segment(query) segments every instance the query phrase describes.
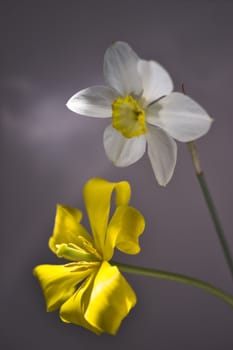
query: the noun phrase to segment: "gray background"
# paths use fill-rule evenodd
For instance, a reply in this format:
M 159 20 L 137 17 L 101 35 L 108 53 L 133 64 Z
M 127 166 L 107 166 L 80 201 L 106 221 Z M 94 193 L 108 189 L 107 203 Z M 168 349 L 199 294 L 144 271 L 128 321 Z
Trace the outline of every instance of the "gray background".
M 232 222 L 233 174 L 232 158 L 233 62 L 233 1 L 216 1 L 110 1 L 68 1 L 0 1 L 0 57 L 1 177 L 2 223 L 0 263 L 1 275 L 1 341 L 1 349 L 57 349 L 149 349 L 170 350 L 195 349 L 228 350 L 233 349 L 233 310 L 223 302 L 203 291 L 177 283 L 130 275 L 126 276 L 138 295 L 138 302 L 114 338 L 105 334 L 99 337 L 77 326 L 63 324 L 56 313 L 46 314 L 44 300 L 38 282 L 32 275 L 32 268 L 38 264 L 59 262 L 46 245 L 52 230 L 56 202 L 83 208 L 82 187 L 89 177 L 99 176 L 116 181 L 124 179 L 131 181 L 133 194 L 131 203 L 144 213 L 147 223 L 146 231 L 141 239 L 142 252 L 137 256 L 116 255 L 120 261 L 187 274 L 210 282 L 233 294 L 233 284 L 195 177 L 186 144 L 179 144 L 178 161 L 173 179 L 165 189 L 159 187 L 155 181 L 147 156 L 131 167 L 120 169 L 113 167 L 105 156 L 102 141 L 103 130 L 110 120 L 91 119 L 75 115 L 66 109 L 65 103 L 72 94 L 85 87 L 103 83 L 102 68 L 104 51 L 113 41 L 123 40 L 129 43 L 142 58 L 158 60 L 171 73 L 177 90 L 181 90 L 181 82 L 185 83 L 187 93 L 204 106 L 215 121 L 209 134 L 197 142 L 203 167 L 229 242 L 233 248 Z

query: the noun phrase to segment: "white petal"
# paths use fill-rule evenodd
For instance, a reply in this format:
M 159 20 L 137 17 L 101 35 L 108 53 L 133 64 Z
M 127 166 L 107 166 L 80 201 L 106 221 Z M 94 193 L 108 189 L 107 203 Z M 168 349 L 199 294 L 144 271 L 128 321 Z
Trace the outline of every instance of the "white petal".
M 154 174 L 160 186 L 165 186 L 169 182 L 173 174 L 176 163 L 177 155 L 177 147 L 176 142 L 163 131 L 153 126 L 147 125 L 148 129 L 147 135 L 148 147 L 148 155 L 150 159 Z
M 118 96 L 117 92 L 112 89 L 108 87 L 102 86 L 93 86 L 80 91 L 74 95 L 69 99 L 67 103 L 67 107 L 72 111 L 81 115 L 93 117 L 111 117 L 112 113 L 112 103 Z
M 104 138 L 103 140 L 106 153 L 109 159 L 113 162 L 115 166 L 121 167 L 125 167 L 130 165 L 134 163 L 142 157 L 145 152 L 146 146 L 146 139 L 144 135 L 136 137 L 130 138 L 126 138 L 119 132 L 110 125 L 104 130 Z
M 123 96 L 128 94 L 132 94 L 139 95 L 142 90 L 142 83 L 137 68 L 138 56 L 131 48 L 127 43 L 121 42 L 116 42 L 111 46 L 107 49 L 104 58 L 104 73 L 105 79 L 108 85 L 116 90 Z
M 138 60 L 138 70 L 140 74 L 142 79 L 143 89 L 143 96 L 146 100 L 148 104 L 154 101 L 163 96 L 167 95 L 171 93 L 173 89 L 173 83 L 171 78 L 167 71 L 158 63 L 153 61 Z
M 202 107 L 189 97 L 181 93 L 175 92 L 163 98 L 156 103 L 150 106 L 147 111 L 147 122 L 153 125 L 158 126 L 164 130 L 170 135 L 179 141 L 186 142 L 194 140 L 202 136 L 207 133 L 211 125 L 212 120 L 207 113 Z

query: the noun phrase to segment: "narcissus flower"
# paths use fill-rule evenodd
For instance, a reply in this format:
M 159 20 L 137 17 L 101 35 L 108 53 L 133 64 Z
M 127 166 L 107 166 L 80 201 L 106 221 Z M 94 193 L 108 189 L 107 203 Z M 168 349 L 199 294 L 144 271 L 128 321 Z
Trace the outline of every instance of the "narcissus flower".
M 67 104 L 69 109 L 81 115 L 101 118 L 112 117 L 112 123 L 105 129 L 103 138 L 104 146 L 107 156 L 116 166 L 123 167 L 131 165 L 141 158 L 145 152 L 148 144 L 148 154 L 156 178 L 159 184 L 165 186 L 170 180 L 174 171 L 177 155 L 177 146 L 174 139 L 183 142 L 192 141 L 204 135 L 209 129 L 212 121 L 204 109 L 189 97 L 181 93 L 173 92 L 173 83 L 167 71 L 159 63 L 140 59 L 127 43 L 117 42 L 107 49 L 104 58 L 104 75 L 107 86 L 94 86 L 80 91 L 70 98 Z
M 128 205 L 130 198 L 130 184 L 124 181 L 116 183 L 112 183 L 105 180 L 96 178 L 88 181 L 84 187 L 84 198 L 93 238 L 81 224 L 82 213 L 77 209 L 58 205 L 53 234 L 49 241 L 49 247 L 57 256 L 72 261 L 65 265 L 40 265 L 34 268 L 34 275 L 39 279 L 46 301 L 48 311 L 60 310 L 60 319 L 67 323 L 73 323 L 84 327 L 98 334 L 105 332 L 111 334 L 116 333 L 122 321 L 127 315 L 136 302 L 136 295 L 116 266 L 112 266 L 109 262 L 112 258 L 115 247 L 125 253 L 135 254 L 141 251 L 137 240 L 144 229 L 145 223 L 142 214 L 134 208 Z M 111 199 L 114 191 L 116 208 L 110 219 Z

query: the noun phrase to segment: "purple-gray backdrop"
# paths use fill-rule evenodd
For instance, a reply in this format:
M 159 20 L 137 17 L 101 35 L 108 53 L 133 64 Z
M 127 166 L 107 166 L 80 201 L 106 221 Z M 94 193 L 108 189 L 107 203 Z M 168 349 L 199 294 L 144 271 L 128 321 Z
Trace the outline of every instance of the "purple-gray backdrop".
M 65 106 L 67 99 L 81 88 L 103 83 L 102 66 L 104 50 L 115 40 L 126 40 L 142 58 L 158 60 L 171 73 L 178 91 L 185 82 L 187 93 L 200 103 L 215 120 L 210 133 L 197 142 L 201 160 L 229 242 L 233 248 L 232 220 L 233 168 L 232 164 L 233 56 L 233 1 L 195 1 L 140 1 L 118 0 L 52 1 L 2 1 L 0 12 L 0 59 L 1 175 L 2 223 L 0 264 L 1 274 L 1 350 L 28 349 L 120 349 L 198 350 L 233 350 L 233 309 L 217 298 L 197 289 L 171 282 L 142 277 L 126 275 L 138 295 L 138 303 L 124 322 L 117 336 L 97 336 L 77 326 L 63 324 L 56 313 L 47 314 L 41 290 L 37 281 L 32 275 L 32 268 L 39 263 L 59 263 L 46 245 L 52 229 L 56 202 L 83 208 L 81 189 L 86 180 L 96 175 L 112 180 L 129 179 L 133 189 L 132 204 L 144 213 L 147 223 L 145 234 L 141 238 L 142 252 L 137 256 L 117 255 L 121 261 L 188 274 L 215 284 L 233 295 L 233 284 L 199 188 L 185 144 L 179 144 L 178 161 L 173 179 L 165 189 L 159 187 L 155 181 L 147 156 L 131 167 L 120 169 L 114 168 L 105 156 L 102 141 L 103 130 L 110 120 L 89 119 L 71 113 Z

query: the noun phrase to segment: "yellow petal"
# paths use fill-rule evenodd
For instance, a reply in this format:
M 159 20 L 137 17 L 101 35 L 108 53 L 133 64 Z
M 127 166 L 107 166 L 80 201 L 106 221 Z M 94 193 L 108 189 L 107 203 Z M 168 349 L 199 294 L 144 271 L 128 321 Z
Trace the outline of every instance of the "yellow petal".
M 83 237 L 90 242 L 93 242 L 91 237 L 86 230 L 80 223 L 82 218 L 82 214 L 80 210 L 66 206 L 58 205 L 57 208 L 54 227 L 52 236 L 49 241 L 49 247 L 55 254 L 57 250 L 56 245 L 64 243 L 71 243 L 79 245 L 78 235 Z
M 38 278 L 43 291 L 44 295 L 46 301 L 47 311 L 53 311 L 57 309 L 75 292 L 76 286 L 79 283 L 90 274 L 93 270 L 92 266 L 87 265 L 79 270 L 74 272 L 72 271 L 73 267 L 71 263 L 71 267 L 60 265 L 40 265 L 34 268 L 33 273 Z
M 101 334 L 103 332 L 100 328 L 92 326 L 86 321 L 84 317 L 84 313 L 88 305 L 90 298 L 90 294 L 92 291 L 94 281 L 95 277 L 95 273 L 92 273 L 82 284 L 76 292 L 64 303 L 60 309 L 60 317 L 63 322 L 69 323 L 73 323 L 77 325 L 81 326 L 90 330 L 97 334 Z
M 116 334 L 117 331 L 122 321 L 127 315 L 131 309 L 136 303 L 136 296 L 132 288 L 121 274 L 117 267 L 111 266 L 108 262 L 104 261 L 98 271 L 93 284 L 88 304 L 85 307 L 84 317 L 89 324 L 109 334 Z
M 139 241 L 139 236 L 143 233 L 145 226 L 145 222 L 144 218 L 140 212 L 132 207 L 126 206 L 122 206 L 117 208 L 109 224 L 107 232 L 106 237 L 104 252 L 104 259 L 109 260 L 112 258 L 113 252 L 115 246 L 120 250 L 125 253 L 130 254 L 137 254 L 140 250 Z
M 115 190 L 116 195 L 115 200 L 116 206 L 127 205 L 130 199 L 130 186 L 128 182 L 124 181 L 116 183 L 109 182 L 103 179 L 97 178 L 93 178 L 86 183 L 84 187 L 84 198 L 87 211 L 89 218 L 90 224 L 93 234 L 97 249 L 103 253 L 105 238 L 106 231 L 109 218 L 111 203 L 112 192 Z

